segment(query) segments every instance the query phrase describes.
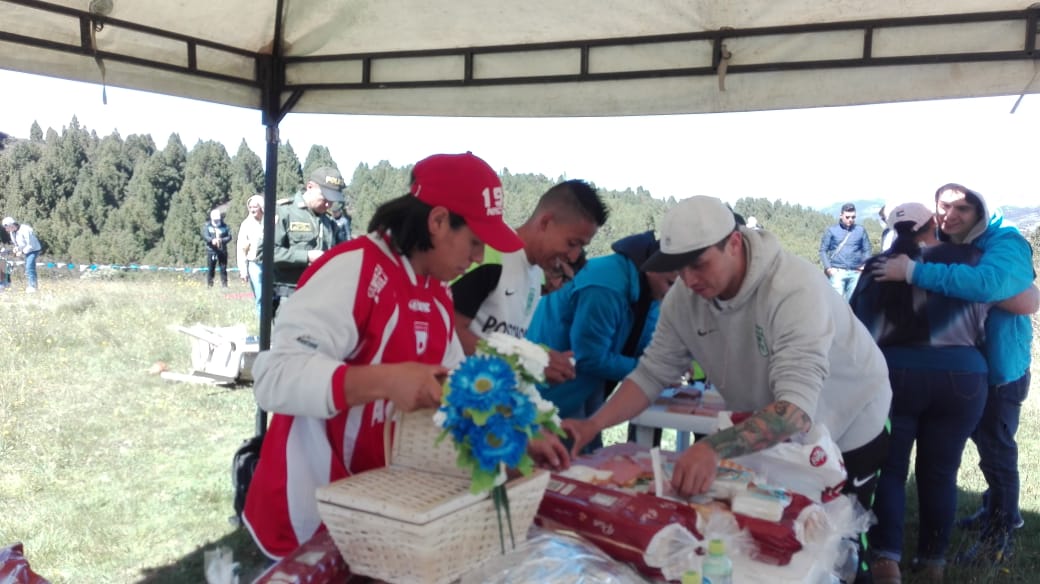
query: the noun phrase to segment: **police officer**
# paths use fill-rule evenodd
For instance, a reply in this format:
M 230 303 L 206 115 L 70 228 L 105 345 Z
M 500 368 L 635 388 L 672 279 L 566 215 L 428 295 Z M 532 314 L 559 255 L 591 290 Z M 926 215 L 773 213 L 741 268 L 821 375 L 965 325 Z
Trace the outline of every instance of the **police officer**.
M 275 231 L 273 240 L 274 288 L 274 308 L 278 307 L 280 300 L 291 295 L 303 271 L 327 250 L 339 242 L 336 223 L 326 214 L 332 204 L 345 202 L 343 192 L 345 184 L 339 171 L 330 167 L 322 167 L 311 173 L 303 191 L 288 199 L 279 200 L 276 209 Z

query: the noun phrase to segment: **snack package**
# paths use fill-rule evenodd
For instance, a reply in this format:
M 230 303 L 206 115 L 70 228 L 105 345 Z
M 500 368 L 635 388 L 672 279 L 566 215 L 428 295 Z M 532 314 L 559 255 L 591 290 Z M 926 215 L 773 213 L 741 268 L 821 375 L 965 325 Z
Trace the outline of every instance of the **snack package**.
M 572 531 L 593 543 L 613 558 L 632 563 L 643 573 L 658 579 L 661 573 L 644 562 L 643 555 L 653 536 L 661 529 L 670 524 L 680 524 L 692 533 L 698 534 L 698 512 L 688 505 L 646 494 L 628 492 L 594 485 L 554 474 L 539 508 L 535 523 L 544 528 Z
M 334 584 L 351 580 L 351 572 L 328 531 L 323 528 L 289 555 L 270 567 L 255 580 L 252 584 Z
M 826 427 L 815 423 L 810 431 L 793 437 L 784 442 L 758 452 L 735 458 L 734 461 L 753 470 L 759 479 L 775 485 L 783 485 L 787 490 L 802 494 L 816 502 L 825 503 L 840 496 L 847 474 L 840 451 L 832 439 Z M 718 429 L 723 430 L 739 422 L 745 415 L 721 412 L 718 418 Z
M 698 511 L 698 530 L 706 534 L 712 525 L 720 526 L 734 520 L 737 528 L 748 533 L 754 544 L 746 546 L 745 554 L 752 559 L 772 565 L 783 566 L 790 562 L 793 555 L 803 548 L 795 532 L 795 523 L 805 508 L 814 504 L 807 497 L 781 489 L 755 483 L 756 477 L 748 468 L 724 459 L 717 469 L 717 476 L 708 493 L 690 498 L 678 497 L 671 488 L 671 473 L 676 455 L 653 449 L 651 455 L 655 472 L 654 487 L 660 496 L 688 504 Z M 732 507 L 737 500 L 737 508 Z

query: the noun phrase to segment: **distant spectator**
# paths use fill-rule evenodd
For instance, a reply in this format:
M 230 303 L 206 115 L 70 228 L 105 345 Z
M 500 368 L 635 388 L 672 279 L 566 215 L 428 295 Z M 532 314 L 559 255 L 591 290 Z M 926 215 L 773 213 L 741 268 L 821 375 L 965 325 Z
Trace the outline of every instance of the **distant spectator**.
M 848 301 L 856 286 L 865 261 L 873 254 L 868 235 L 863 227 L 856 224 L 856 207 L 851 203 L 846 203 L 842 208 L 838 223 L 829 227 L 822 236 L 819 251 L 819 257 L 825 273 L 831 282 L 832 287 Z
M 263 235 L 264 198 L 260 193 L 250 197 L 247 201 L 247 215 L 240 225 L 236 247 L 237 251 L 237 263 L 241 279 L 249 284 L 255 299 L 257 314 L 260 314 L 262 288 L 261 284 L 262 264 L 258 253 Z
M 42 248 L 40 243 L 33 229 L 28 225 L 20 224 L 11 217 L 5 217 L 2 221 L 2 226 L 8 233 L 12 241 L 15 254 L 25 258 L 25 273 L 27 281 L 26 293 L 35 293 L 38 288 L 36 265 L 36 259 Z
M 336 225 L 337 242 L 342 242 L 351 239 L 352 217 L 345 209 L 345 203 L 333 203 L 330 208 L 330 214 Z
M 228 287 L 227 265 L 228 259 L 228 245 L 232 239 L 231 229 L 223 221 L 222 214 L 217 208 L 210 212 L 210 220 L 201 227 L 201 236 L 207 247 L 207 287 L 213 287 L 215 269 L 219 266 L 221 277 L 221 283 L 224 288 Z

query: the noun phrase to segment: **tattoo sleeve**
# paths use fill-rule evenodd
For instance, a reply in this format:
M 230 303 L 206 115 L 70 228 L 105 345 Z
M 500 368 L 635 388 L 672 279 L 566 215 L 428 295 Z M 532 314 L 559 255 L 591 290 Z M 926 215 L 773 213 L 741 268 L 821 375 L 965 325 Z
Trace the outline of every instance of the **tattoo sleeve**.
M 801 409 L 788 402 L 780 401 L 771 404 L 739 424 L 705 438 L 705 440 L 721 458 L 732 458 L 759 451 L 776 444 L 796 433 L 809 430 L 811 426 L 809 416 Z

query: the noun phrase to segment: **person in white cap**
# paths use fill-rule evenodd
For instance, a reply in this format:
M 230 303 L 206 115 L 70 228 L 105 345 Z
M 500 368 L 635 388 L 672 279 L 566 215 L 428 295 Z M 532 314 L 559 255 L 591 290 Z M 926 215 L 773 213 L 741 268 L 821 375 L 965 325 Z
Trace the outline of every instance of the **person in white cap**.
M 232 239 L 231 228 L 224 223 L 222 214 L 219 209 L 213 209 L 210 213 L 210 220 L 201 227 L 201 236 L 207 248 L 207 287 L 213 287 L 215 270 L 219 267 L 222 287 L 227 289 L 228 285 L 227 265 L 228 259 L 228 246 Z
M 11 238 L 16 255 L 23 256 L 25 260 L 25 273 L 27 282 L 26 293 L 35 293 L 38 288 L 38 280 L 36 266 L 36 259 L 42 248 L 41 244 L 31 226 L 19 223 L 11 217 L 3 217 L 2 226 L 8 233 Z
M 262 193 L 257 193 L 247 199 L 247 216 L 243 219 L 238 232 L 236 247 L 237 252 L 236 256 L 240 278 L 249 284 L 254 296 L 257 315 L 259 316 L 261 307 L 262 277 L 262 263 L 258 253 L 263 234 L 264 197 Z
M 683 200 L 664 217 L 661 232 L 661 249 L 641 267 L 647 271 L 679 270 L 679 280 L 665 296 L 653 338 L 638 364 L 607 403 L 587 420 L 564 420 L 564 426 L 574 439 L 574 454 L 601 430 L 629 419 L 646 409 L 663 390 L 681 377 L 695 357 L 732 411 L 755 412 L 748 419 L 696 442 L 678 458 L 671 484 L 682 495 L 704 494 L 714 482 L 720 460 L 738 457 L 773 446 L 820 423 L 826 427 L 842 452 L 848 475 L 844 491 L 853 495 L 868 509 L 879 469 L 886 456 L 889 438 L 885 427 L 892 396 L 884 356 L 842 297 L 834 293 L 826 278 L 808 261 L 781 248 L 778 239 L 768 231 L 739 226 L 732 211 L 718 198 L 698 196 Z M 869 567 L 862 561 L 857 581 L 869 581 Z

